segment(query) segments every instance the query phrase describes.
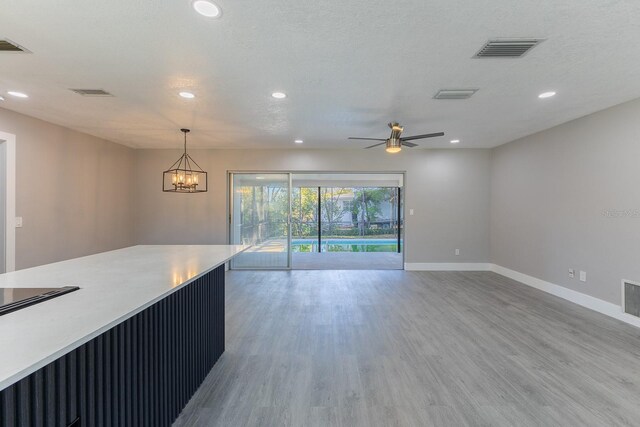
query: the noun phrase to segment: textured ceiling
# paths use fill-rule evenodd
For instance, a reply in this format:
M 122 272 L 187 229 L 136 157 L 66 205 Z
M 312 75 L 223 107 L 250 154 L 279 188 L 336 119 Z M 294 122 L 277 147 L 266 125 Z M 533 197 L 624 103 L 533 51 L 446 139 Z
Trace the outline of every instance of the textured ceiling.
M 424 147 L 449 147 L 449 139 L 462 139 L 460 147 L 492 147 L 640 96 L 639 1 L 593 0 L 399 0 L 393 1 L 367 0 L 218 0 L 224 17 L 210 21 L 194 13 L 188 0 L 159 1 L 155 0 L 0 0 L 0 35 L 26 47 L 34 54 L 0 54 L 0 93 L 16 89 L 30 94 L 28 101 L 8 97 L 0 106 L 130 146 L 145 148 L 180 147 L 180 126 L 193 128 L 190 140 L 194 147 L 247 148 L 363 148 L 368 142 L 346 142 L 348 136 L 387 137 L 386 123 L 395 119 L 405 126 L 405 135 L 443 131 L 446 137 L 418 142 Z M 490 37 L 538 37 L 548 39 L 521 59 L 471 59 L 475 53 Z M 470 100 L 433 100 L 433 96 L 440 88 L 479 88 Z M 70 92 L 68 88 L 102 88 L 116 95 L 112 98 L 86 98 Z M 176 95 L 181 88 L 193 91 L 198 97 L 190 102 Z M 536 96 L 547 89 L 559 92 L 555 98 L 540 101 Z M 269 97 L 274 90 L 286 91 L 288 98 L 279 101 Z M 305 144 L 293 145 L 294 138 L 304 138 Z

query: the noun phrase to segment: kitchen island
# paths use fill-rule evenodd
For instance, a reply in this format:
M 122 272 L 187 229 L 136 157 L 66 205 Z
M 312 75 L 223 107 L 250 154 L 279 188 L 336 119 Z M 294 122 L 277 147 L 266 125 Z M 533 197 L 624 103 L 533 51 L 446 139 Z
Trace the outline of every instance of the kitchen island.
M 0 426 L 61 425 L 109 425 L 162 426 L 171 424 L 224 350 L 224 264 L 247 247 L 237 245 L 169 246 L 132 246 L 131 247 L 0 275 L 0 288 L 41 288 L 79 286 L 79 290 L 0 316 Z

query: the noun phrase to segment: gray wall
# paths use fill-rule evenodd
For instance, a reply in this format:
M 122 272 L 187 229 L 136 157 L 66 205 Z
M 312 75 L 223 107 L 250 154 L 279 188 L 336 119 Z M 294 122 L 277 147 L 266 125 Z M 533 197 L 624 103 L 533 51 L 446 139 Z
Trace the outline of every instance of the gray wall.
M 227 213 L 227 170 L 358 171 L 406 171 L 406 262 L 489 262 L 490 180 L 491 151 L 487 150 L 457 149 L 445 150 L 406 150 L 396 155 L 390 155 L 381 150 L 309 150 L 293 148 L 288 150 L 192 150 L 191 155 L 209 174 L 210 192 L 196 195 L 164 193 L 160 190 L 162 171 L 169 167 L 180 155 L 180 150 L 138 150 L 136 166 L 136 241 L 141 244 L 194 243 L 222 244 L 228 242 Z M 456 248 L 461 250 L 460 256 L 453 255 Z M 408 216 L 409 209 L 414 209 L 414 216 Z
M 5 221 L 6 213 L 6 206 L 5 202 L 6 194 L 6 144 L 0 139 L 0 273 L 4 273 L 6 270 L 6 262 L 5 245 L 6 233 L 5 229 L 6 219 Z
M 16 269 L 39 265 L 127 246 L 134 244 L 133 223 L 133 175 L 135 156 L 132 149 L 4 109 L 0 109 L 0 131 L 16 134 L 16 215 L 23 217 L 24 227 L 16 230 Z
M 635 100 L 570 122 L 497 148 L 493 150 L 491 214 L 491 258 L 493 263 L 614 303 L 620 304 L 620 279 L 640 280 L 640 100 Z M 587 283 L 568 278 L 568 268 L 587 271 Z

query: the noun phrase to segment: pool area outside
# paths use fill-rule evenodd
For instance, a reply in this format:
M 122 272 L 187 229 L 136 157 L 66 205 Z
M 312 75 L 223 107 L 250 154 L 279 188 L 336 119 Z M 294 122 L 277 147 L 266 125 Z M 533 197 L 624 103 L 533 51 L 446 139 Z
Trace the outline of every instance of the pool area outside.
M 293 238 L 291 248 L 292 269 L 403 269 L 403 254 L 397 251 L 397 240 L 389 238 L 333 238 L 323 239 L 322 246 L 322 252 L 318 252 L 318 246 L 317 239 L 303 238 Z M 264 242 L 254 245 L 235 258 L 234 268 L 272 268 L 276 266 L 286 265 L 289 254 L 287 250 L 287 239 L 270 239 Z
M 321 252 L 398 252 L 398 239 L 337 238 L 321 239 Z M 307 253 L 318 252 L 318 239 L 292 239 L 291 246 L 292 253 Z

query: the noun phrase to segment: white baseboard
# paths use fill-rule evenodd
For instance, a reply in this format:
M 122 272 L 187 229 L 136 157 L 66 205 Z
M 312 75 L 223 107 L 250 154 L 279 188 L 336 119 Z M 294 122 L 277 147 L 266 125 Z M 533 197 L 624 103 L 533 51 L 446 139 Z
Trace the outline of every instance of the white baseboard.
M 492 264 L 488 263 L 405 263 L 405 270 L 410 271 L 490 271 Z
M 490 264 L 490 270 L 496 273 L 532 287 L 569 301 L 637 327 L 640 327 L 640 318 L 624 313 L 621 306 L 578 292 L 559 285 L 554 284 L 498 265 Z

